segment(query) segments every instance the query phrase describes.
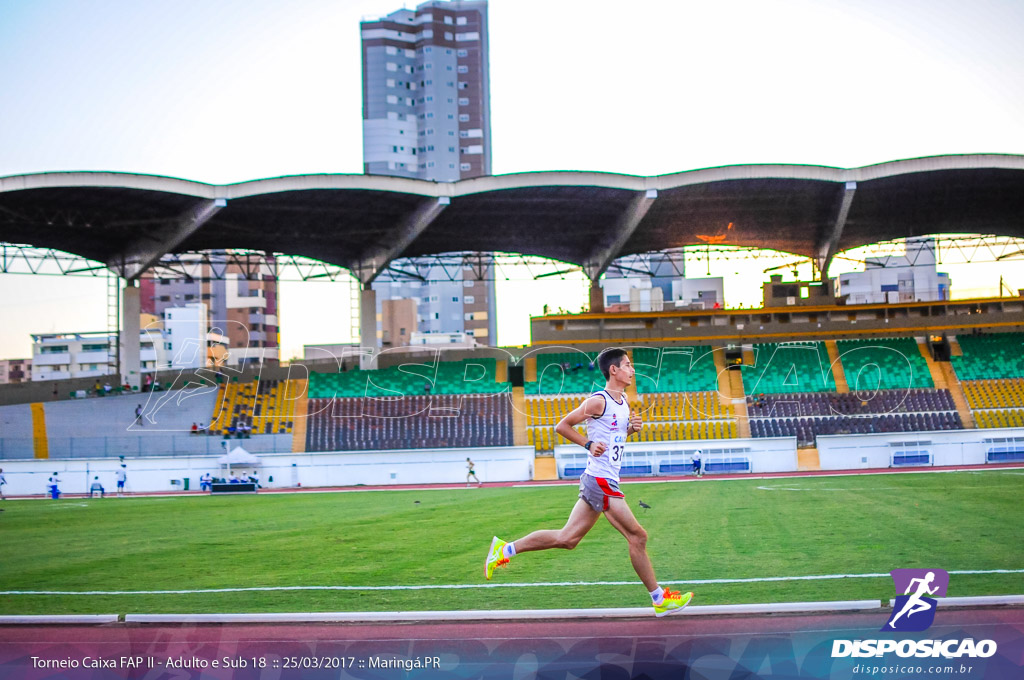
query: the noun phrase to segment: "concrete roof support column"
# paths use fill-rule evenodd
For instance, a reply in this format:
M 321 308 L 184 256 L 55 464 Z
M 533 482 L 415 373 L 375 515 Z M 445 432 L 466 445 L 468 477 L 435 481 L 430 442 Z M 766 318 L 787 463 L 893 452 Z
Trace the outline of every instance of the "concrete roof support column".
M 592 280 L 590 286 L 590 313 L 603 313 L 605 310 L 603 289 L 599 280 Z
M 202 201 L 180 216 L 171 227 L 160 232 L 161 236 L 158 240 L 149 236 L 140 236 L 126 246 L 122 252 L 114 256 L 106 265 L 127 280 L 135 280 L 147 269 L 159 260 L 165 254 L 172 251 L 194 233 L 228 203 L 225 198 Z
M 658 195 L 657 189 L 649 189 L 642 193 L 638 193 L 629 204 L 621 216 L 617 219 L 613 228 L 607 235 L 595 248 L 583 263 L 584 270 L 592 281 L 596 282 L 612 262 L 635 231 Z
M 367 283 L 362 289 L 360 295 L 360 369 L 365 370 L 376 368 L 377 358 L 379 347 L 377 335 L 376 304 L 376 293 Z
M 823 281 L 828 279 L 827 270 L 836 252 L 849 212 L 857 187 L 857 181 L 847 181 L 845 185 L 844 192 L 841 197 L 829 239 L 818 245 L 818 268 Z
M 413 212 L 406 216 L 396 230 L 384 234 L 383 242 L 363 252 L 350 267 L 353 273 L 363 285 L 367 286 L 426 229 L 450 203 L 450 197 L 431 198 L 421 202 Z
M 135 390 L 140 389 L 141 383 L 140 337 L 141 330 L 140 325 L 141 298 L 140 290 L 135 281 L 129 280 L 122 291 L 122 318 L 120 338 L 120 363 L 119 372 L 121 385 L 128 384 Z

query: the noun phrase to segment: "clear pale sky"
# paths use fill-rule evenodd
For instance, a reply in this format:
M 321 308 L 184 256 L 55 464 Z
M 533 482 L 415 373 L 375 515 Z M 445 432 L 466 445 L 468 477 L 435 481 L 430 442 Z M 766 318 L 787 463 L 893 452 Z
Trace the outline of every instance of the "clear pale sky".
M 844 0 L 754 2 L 491 0 L 489 12 L 494 173 L 542 170 L 592 170 L 650 175 L 718 165 L 775 162 L 851 167 L 916 156 L 984 152 L 1024 154 L 1024 2 Z M 359 20 L 388 14 L 402 4 L 385 0 L 177 0 L 170 2 L 55 0 L 0 0 L 0 175 L 67 170 L 107 170 L 146 173 L 220 183 L 291 174 L 361 172 L 361 78 Z M 103 280 L 0 275 L 0 357 L 29 356 L 31 332 L 105 329 L 105 293 Z M 301 352 L 301 344 L 348 339 L 348 288 L 342 284 L 281 284 L 282 358 Z M 500 343 L 527 342 L 525 318 L 544 304 L 578 310 L 586 288 L 578 276 L 563 282 L 498 282 Z M 725 273 L 727 296 L 740 281 Z

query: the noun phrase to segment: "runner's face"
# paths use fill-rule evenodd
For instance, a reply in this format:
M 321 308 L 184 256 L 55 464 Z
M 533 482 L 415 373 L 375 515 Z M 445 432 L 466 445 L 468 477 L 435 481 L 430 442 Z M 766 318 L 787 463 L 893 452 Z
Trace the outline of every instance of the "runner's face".
M 634 376 L 635 370 L 631 364 L 628 355 L 622 357 L 618 366 L 619 367 L 611 366 L 610 375 L 624 386 L 631 384 Z

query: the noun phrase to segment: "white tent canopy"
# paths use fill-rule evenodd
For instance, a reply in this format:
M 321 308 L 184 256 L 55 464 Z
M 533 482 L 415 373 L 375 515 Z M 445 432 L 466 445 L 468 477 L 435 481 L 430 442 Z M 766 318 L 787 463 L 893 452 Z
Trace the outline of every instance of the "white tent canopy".
M 236 466 L 251 466 L 260 465 L 260 459 L 240 446 L 234 449 L 227 454 L 219 458 L 217 462 L 221 465 Z

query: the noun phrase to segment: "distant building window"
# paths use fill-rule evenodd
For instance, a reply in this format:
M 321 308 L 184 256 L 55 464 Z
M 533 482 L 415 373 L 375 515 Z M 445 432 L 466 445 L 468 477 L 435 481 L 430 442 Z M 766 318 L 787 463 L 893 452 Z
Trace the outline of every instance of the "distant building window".
M 460 122 L 468 122 L 470 118 L 469 114 L 459 114 L 458 118 Z
M 468 50 L 464 49 L 460 49 L 458 50 L 457 51 L 457 57 L 467 57 L 468 55 Z
M 468 65 L 459 65 L 457 68 L 457 72 L 461 74 L 466 74 L 469 70 Z
M 460 166 L 460 170 L 463 171 L 467 171 L 471 170 L 471 164 L 467 163 L 461 163 Z

